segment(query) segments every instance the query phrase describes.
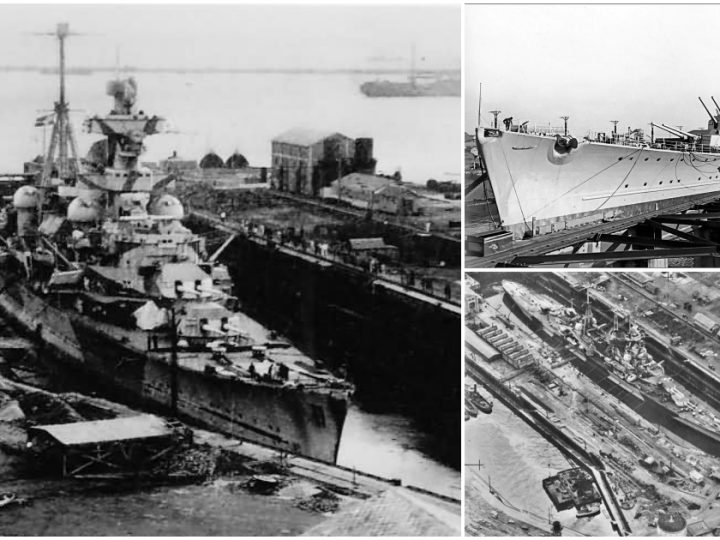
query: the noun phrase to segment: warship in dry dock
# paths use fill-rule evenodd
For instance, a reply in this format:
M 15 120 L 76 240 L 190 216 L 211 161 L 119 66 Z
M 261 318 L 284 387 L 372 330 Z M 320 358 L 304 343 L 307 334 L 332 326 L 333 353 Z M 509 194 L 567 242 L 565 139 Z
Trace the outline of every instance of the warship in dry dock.
M 505 130 L 494 128 L 478 128 L 478 147 L 491 184 L 502 226 L 519 238 L 560 230 L 582 224 L 631 216 L 665 208 L 678 203 L 695 201 L 714 193 L 720 194 L 720 109 L 716 103 L 717 114 L 713 115 L 704 107 L 710 118 L 706 129 L 685 131 L 663 124 L 654 124 L 649 138 L 640 128 L 624 133 L 593 133 L 579 140 L 560 128 L 529 128 L 527 122 L 516 125 L 510 117 L 505 120 Z M 654 128 L 668 132 L 669 137 L 655 138 Z
M 204 239 L 182 226 L 184 210 L 179 200 L 165 191 L 175 178 L 171 175 L 159 180 L 139 161 L 145 137 L 162 132 L 163 119 L 136 110 L 137 85 L 133 79 L 110 81 L 106 91 L 114 100 L 110 114 L 91 117 L 86 123 L 88 131 L 102 136 L 82 163 L 75 154 L 75 143 L 65 103 L 63 42 L 68 26 L 60 24 L 57 36 L 61 44 L 60 97 L 55 106 L 52 138 L 36 183 L 22 186 L 14 193 L 10 207 L 3 209 L 5 228 L 0 233 L 0 312 L 53 353 L 52 358 L 63 371 L 84 376 L 97 388 L 124 400 L 166 412 L 238 438 L 328 462 L 336 462 L 351 386 L 318 368 L 296 349 L 236 309 L 227 268 L 217 262 L 217 253 L 205 256 Z
M 567 307 L 544 295 L 532 291 L 522 284 L 506 280 L 502 283 L 504 291 L 526 319 L 536 323 L 535 331 L 542 330 L 546 335 L 562 338 L 565 345 L 577 352 L 577 366 L 588 375 L 601 380 L 615 389 L 614 393 L 634 409 L 650 404 L 691 431 L 706 438 L 720 450 L 720 418 L 712 411 L 701 411 L 696 402 L 689 398 L 687 390 L 666 374 L 661 362 L 656 361 L 648 352 L 642 330 L 626 315 L 620 316 L 616 313 L 612 324 L 598 324 L 592 313 L 589 290 L 586 290 L 587 298 L 584 314 L 580 314 L 572 307 Z M 621 326 L 620 318 L 626 320 Z

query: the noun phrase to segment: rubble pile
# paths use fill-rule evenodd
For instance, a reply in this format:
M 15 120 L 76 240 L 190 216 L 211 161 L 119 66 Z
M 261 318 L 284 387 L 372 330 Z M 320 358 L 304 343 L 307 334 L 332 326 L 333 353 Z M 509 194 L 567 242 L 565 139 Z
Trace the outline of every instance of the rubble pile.
M 335 494 L 327 490 L 321 489 L 318 492 L 306 498 L 300 499 L 296 502 L 296 506 L 307 511 L 322 513 L 332 513 L 338 510 L 340 502 L 340 498 Z
M 173 452 L 169 454 L 163 459 L 149 472 L 149 476 L 154 477 L 206 479 L 216 475 L 216 466 L 219 454 L 219 450 L 208 445 L 201 445 L 192 447 L 179 447 Z

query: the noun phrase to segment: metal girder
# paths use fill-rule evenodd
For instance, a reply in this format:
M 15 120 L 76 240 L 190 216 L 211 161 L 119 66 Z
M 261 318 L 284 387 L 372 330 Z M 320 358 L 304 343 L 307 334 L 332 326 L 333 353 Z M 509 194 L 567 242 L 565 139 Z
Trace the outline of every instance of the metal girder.
M 684 232 L 655 221 L 651 219 L 646 222 L 652 226 L 660 229 L 679 238 L 685 239 L 695 244 L 713 246 L 720 246 L 718 243 L 699 237 L 699 236 Z
M 708 245 L 704 244 L 693 243 L 690 241 L 657 239 L 648 237 L 640 236 L 617 235 L 611 234 L 600 234 L 595 236 L 592 241 L 599 242 L 612 242 L 614 247 L 621 243 L 659 248 L 669 248 L 667 249 L 689 247 L 695 245 Z
M 716 221 L 711 221 L 696 217 L 693 219 L 681 217 L 664 217 L 661 219 L 655 219 L 654 217 L 652 221 L 666 223 L 670 224 L 691 225 L 701 225 L 704 227 L 709 228 L 716 229 L 720 228 L 720 222 Z
M 540 264 L 559 264 L 572 263 L 595 262 L 601 261 L 642 260 L 661 258 L 693 257 L 719 254 L 718 246 L 712 245 L 698 245 L 693 247 L 665 249 L 634 250 L 619 252 L 604 252 L 577 254 L 563 254 L 528 256 L 522 256 L 514 258 L 511 264 L 522 266 Z
M 689 213 L 675 214 L 668 214 L 656 216 L 654 219 L 657 221 L 665 221 L 669 219 L 679 219 L 685 221 L 696 221 L 699 219 L 720 219 L 720 211 L 718 212 Z

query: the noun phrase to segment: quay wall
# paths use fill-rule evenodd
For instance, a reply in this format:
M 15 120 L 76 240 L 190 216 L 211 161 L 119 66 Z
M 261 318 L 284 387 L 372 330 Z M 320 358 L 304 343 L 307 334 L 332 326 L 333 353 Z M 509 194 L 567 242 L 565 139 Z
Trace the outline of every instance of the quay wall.
M 434 439 L 427 450 L 449 464 L 459 467 L 461 430 L 460 399 L 460 314 L 432 303 L 374 284 L 366 274 L 300 256 L 259 243 L 240 235 L 234 239 L 220 258 L 228 265 L 242 310 L 288 338 L 302 351 L 355 383 L 357 400 L 365 409 L 375 412 L 401 412 L 409 416 Z

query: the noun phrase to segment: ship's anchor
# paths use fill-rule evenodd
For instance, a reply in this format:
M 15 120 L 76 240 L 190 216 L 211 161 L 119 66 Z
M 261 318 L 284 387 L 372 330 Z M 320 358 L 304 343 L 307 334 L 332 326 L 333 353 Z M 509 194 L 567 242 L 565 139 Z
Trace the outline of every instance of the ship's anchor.
M 569 153 L 572 149 L 577 149 L 578 145 L 578 140 L 573 137 L 563 136 L 557 135 L 555 144 L 554 149 L 557 153 L 561 154 L 565 154 Z

